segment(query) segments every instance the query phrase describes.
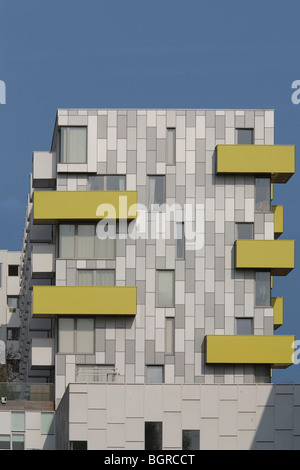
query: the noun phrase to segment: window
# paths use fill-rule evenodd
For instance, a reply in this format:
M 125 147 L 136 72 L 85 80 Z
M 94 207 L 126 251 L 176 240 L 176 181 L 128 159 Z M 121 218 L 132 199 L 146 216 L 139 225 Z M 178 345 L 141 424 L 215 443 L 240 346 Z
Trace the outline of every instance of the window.
M 18 276 L 19 270 L 19 266 L 17 265 L 9 265 L 8 268 L 8 276 Z
M 44 435 L 53 435 L 54 433 L 54 413 L 46 412 L 42 412 L 41 415 L 41 434 Z
M 87 441 L 70 441 L 70 450 L 87 450 Z
M 24 434 L 12 434 L 12 450 L 25 450 L 25 439 Z
M 16 311 L 19 306 L 19 297 L 13 296 L 8 296 L 7 299 L 7 305 L 9 309 L 9 313 L 10 311 L 11 313 L 16 312 Z
M 87 163 L 87 129 L 84 127 L 62 127 L 60 131 L 60 163 Z
M 12 412 L 11 415 L 11 429 L 12 431 L 25 432 L 25 413 L 23 412 Z
M 157 292 L 157 307 L 174 307 L 174 298 L 175 294 L 174 289 L 174 270 L 158 270 L 157 273 L 157 281 L 158 285 Z
M 255 365 L 254 369 L 255 383 L 270 383 L 271 379 L 271 370 L 270 366 L 266 365 Z
M 162 450 L 162 422 L 145 422 L 145 450 Z
M 86 259 L 111 259 L 115 258 L 115 238 L 98 238 L 95 225 L 89 225 L 85 224 L 79 225 L 60 224 L 59 229 L 59 257 L 67 259 L 73 258 Z
M 198 430 L 183 430 L 182 433 L 182 450 L 200 450 L 200 431 Z
M 19 332 L 20 332 L 19 328 L 15 327 L 13 328 L 7 328 L 7 340 L 19 340 Z
M 178 223 L 176 224 L 177 234 L 177 258 L 180 259 L 184 259 L 185 253 L 185 248 L 184 250 L 185 245 L 184 232 L 184 224 L 182 223 Z
M 165 336 L 165 353 L 169 355 L 174 355 L 175 334 L 175 322 L 174 318 L 166 318 L 165 323 L 165 329 L 166 327 Z
M 255 179 L 255 210 L 258 212 L 265 212 L 270 211 L 271 199 L 271 187 L 270 178 L 265 178 L 261 177 Z
M 160 206 L 164 204 L 165 202 L 165 176 L 149 176 L 149 188 L 148 199 L 149 209 L 158 210 Z
M 60 353 L 79 353 L 90 354 L 94 352 L 94 320 L 91 318 L 60 318 L 58 325 L 58 343 Z
M 236 334 L 241 335 L 249 335 L 253 334 L 253 322 L 252 318 L 236 318 Z
M 256 303 L 255 301 L 256 306 L 270 306 L 271 298 L 270 299 L 271 293 L 271 277 L 270 272 L 266 271 L 257 271 L 256 274 Z
M 102 383 L 113 382 L 116 374 L 114 365 L 76 365 L 76 382 L 91 383 Z
M 242 128 L 244 129 L 236 129 L 237 137 L 237 144 L 245 144 L 243 145 L 253 144 L 254 140 L 253 139 L 253 129 L 248 129 Z
M 167 140 L 166 159 L 166 163 L 170 165 L 174 165 L 176 160 L 176 129 L 174 128 L 168 128 L 167 131 Z
M 147 373 L 146 382 L 149 383 L 164 383 L 164 379 L 163 366 L 159 365 L 151 365 L 147 366 Z
M 236 239 L 253 239 L 253 223 L 236 223 Z
M 78 286 L 115 286 L 115 270 L 104 269 L 102 270 L 78 270 Z
M 0 450 L 5 450 L 10 449 L 10 435 L 2 434 L 0 434 Z
M 126 175 L 97 175 L 93 176 L 88 176 L 88 190 L 105 190 L 118 191 L 122 191 L 126 190 Z

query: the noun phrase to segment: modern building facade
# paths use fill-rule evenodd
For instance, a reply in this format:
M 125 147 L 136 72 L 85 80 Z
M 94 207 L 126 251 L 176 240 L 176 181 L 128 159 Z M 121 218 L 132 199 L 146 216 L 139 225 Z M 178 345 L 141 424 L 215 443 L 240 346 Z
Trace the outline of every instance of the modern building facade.
M 295 170 L 294 146 L 274 144 L 274 112 L 270 110 L 60 109 L 57 113 L 50 152 L 34 152 L 21 260 L 20 303 L 21 333 L 21 380 L 27 383 L 55 384 L 56 449 L 206 449 L 299 448 L 300 429 L 296 419 L 300 407 L 298 386 L 279 386 L 271 383 L 272 370 L 293 364 L 294 336 L 280 335 L 283 318 L 283 298 L 272 296 L 273 276 L 287 276 L 294 267 L 294 241 L 283 239 L 283 206 L 272 205 L 272 196 L 277 184 L 287 183 Z

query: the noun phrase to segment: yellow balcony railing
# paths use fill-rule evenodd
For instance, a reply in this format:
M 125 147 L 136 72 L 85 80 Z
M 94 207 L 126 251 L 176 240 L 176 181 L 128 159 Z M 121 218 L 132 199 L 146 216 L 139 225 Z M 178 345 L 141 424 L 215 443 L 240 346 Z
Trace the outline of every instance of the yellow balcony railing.
M 283 233 L 283 206 L 281 205 L 272 205 L 271 208 L 271 210 L 274 215 L 274 237 L 275 239 L 279 238 L 282 233 Z
M 294 240 L 246 240 L 236 240 L 235 245 L 235 267 L 238 269 L 270 270 L 272 275 L 287 275 L 294 267 Z
M 272 297 L 271 300 L 271 306 L 273 307 L 274 323 L 274 329 L 276 329 L 280 327 L 283 323 L 283 297 Z
M 32 312 L 33 316 L 39 316 L 46 317 L 60 315 L 135 315 L 137 302 L 136 293 L 136 287 L 116 286 L 94 286 L 33 286 L 33 293 Z
M 87 221 L 99 220 L 103 218 L 114 219 L 133 219 L 137 217 L 137 191 L 34 191 L 34 224 L 49 224 L 61 221 L 74 221 L 78 220 Z
M 208 335 L 206 338 L 206 364 L 266 364 L 270 365 L 274 368 L 286 368 L 294 363 L 294 336 L 287 335 L 283 336 L 271 335 Z
M 295 149 L 293 145 L 217 145 L 217 173 L 222 174 L 243 174 L 270 175 L 272 183 L 285 183 L 295 173 Z

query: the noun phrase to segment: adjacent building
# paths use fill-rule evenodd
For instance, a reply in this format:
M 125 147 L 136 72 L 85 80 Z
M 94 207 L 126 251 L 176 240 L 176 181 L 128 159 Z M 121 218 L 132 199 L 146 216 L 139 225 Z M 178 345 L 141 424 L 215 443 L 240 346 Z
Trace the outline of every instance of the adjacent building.
M 294 267 L 294 241 L 283 238 L 283 206 L 271 204 L 277 184 L 286 184 L 295 171 L 294 145 L 274 145 L 274 110 L 60 109 L 57 113 L 50 152 L 34 152 L 20 269 L 20 378 L 23 383 L 54 385 L 55 449 L 162 449 L 167 450 L 287 448 L 300 448 L 300 429 L 296 418 L 300 410 L 300 390 L 298 385 L 276 385 L 271 383 L 272 370 L 293 365 L 294 337 L 280 334 L 283 317 L 283 298 L 272 296 L 273 276 L 286 276 Z

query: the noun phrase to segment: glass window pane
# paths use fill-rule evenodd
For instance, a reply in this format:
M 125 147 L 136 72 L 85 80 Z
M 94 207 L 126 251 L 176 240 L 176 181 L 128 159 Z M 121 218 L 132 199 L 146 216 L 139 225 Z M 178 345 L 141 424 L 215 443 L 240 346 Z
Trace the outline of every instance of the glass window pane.
M 177 258 L 180 259 L 184 259 L 184 224 L 182 223 L 178 223 L 176 224 L 177 232 Z
M 248 145 L 249 144 L 253 144 L 253 129 L 237 129 L 237 143 L 240 144 Z
M 176 132 L 175 128 L 168 128 L 167 131 L 167 164 L 171 164 L 169 165 L 175 164 L 175 160 L 176 142 Z
M 9 312 L 15 312 L 18 307 L 19 303 L 19 297 L 8 296 L 7 299 L 7 305 L 9 309 Z
M 75 254 L 75 226 L 73 225 L 63 225 L 63 224 L 59 226 L 59 257 L 62 258 L 74 258 Z
M 94 176 L 89 176 L 88 179 L 88 189 L 91 190 L 104 190 L 104 176 L 102 175 L 98 175 Z
M 87 159 L 87 135 L 86 128 L 74 127 L 69 127 L 69 134 L 68 163 L 86 163 Z
M 44 435 L 53 435 L 54 433 L 54 413 L 41 412 L 41 434 Z
M 271 298 L 270 299 L 271 293 L 271 283 L 270 272 L 261 271 L 257 271 L 256 274 L 256 306 L 270 306 Z
M 12 412 L 11 415 L 11 427 L 12 431 L 21 431 L 25 432 L 25 413 L 23 412 Z
M 237 318 L 236 321 L 236 334 L 245 335 L 253 334 L 253 329 L 252 327 L 253 323 L 251 318 Z
M 76 338 L 76 353 L 94 353 L 94 323 L 93 319 L 89 318 L 83 319 L 77 319 Z
M 261 212 L 263 212 L 270 211 L 271 197 L 271 193 L 270 178 L 256 178 L 255 183 L 255 210 Z
M 115 271 L 113 270 L 103 269 L 105 270 L 96 270 L 95 273 L 95 285 L 98 286 L 114 286 L 115 284 Z
M 108 190 L 119 191 L 117 190 L 124 191 L 126 188 L 126 176 L 124 175 L 107 175 L 107 190 Z
M 145 450 L 162 450 L 162 422 L 145 422 Z
M 166 318 L 166 338 L 165 353 L 168 354 L 174 354 L 174 343 L 175 329 L 175 325 L 174 318 Z
M 1 434 L 0 437 L 0 449 L 10 449 L 10 435 L 5 435 Z
M 2 263 L 0 263 L 0 289 L 2 286 Z
M 90 258 L 94 258 L 94 252 L 95 230 L 95 225 L 78 225 L 77 248 L 77 254 L 78 258 L 84 258 L 82 259 Z
M 200 431 L 198 430 L 183 430 L 182 433 L 182 450 L 200 450 Z
M 174 306 L 174 271 L 158 271 L 157 275 L 158 283 L 158 288 L 157 307 L 170 307 Z
M 59 352 L 62 353 L 73 353 L 74 351 L 74 319 L 70 318 L 61 318 L 59 319 L 58 330 L 58 342 Z
M 149 207 L 150 209 L 152 205 L 159 206 L 165 203 L 165 177 L 163 176 L 150 176 L 149 179 L 149 195 L 148 197 Z
M 64 127 L 60 129 L 60 162 L 63 163 L 67 163 L 67 150 L 68 132 L 68 128 Z
M 97 237 L 96 236 L 95 249 L 95 257 L 99 259 L 111 259 L 115 258 L 115 247 L 116 241 L 115 243 L 115 238 L 109 238 L 101 239 Z
M 162 383 L 164 382 L 163 371 L 163 366 L 147 366 L 147 383 Z
M 70 441 L 70 450 L 87 450 L 87 441 Z
M 93 286 L 93 271 L 91 270 L 79 270 L 78 273 L 78 285 L 81 286 Z
M 253 224 L 251 223 L 237 223 L 236 226 L 236 232 L 237 230 L 236 237 L 238 239 L 253 239 Z
M 25 448 L 25 438 L 23 434 L 13 434 L 12 437 L 12 450 L 24 450 Z

